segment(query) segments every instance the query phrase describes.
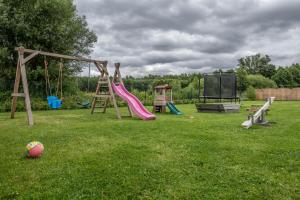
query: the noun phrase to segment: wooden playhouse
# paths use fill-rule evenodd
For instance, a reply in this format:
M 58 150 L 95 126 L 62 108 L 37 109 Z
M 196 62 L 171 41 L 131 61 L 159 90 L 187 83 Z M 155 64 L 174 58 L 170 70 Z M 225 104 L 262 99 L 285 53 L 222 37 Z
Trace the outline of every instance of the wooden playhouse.
M 155 87 L 154 90 L 154 97 L 153 108 L 153 112 L 158 112 L 165 113 L 166 111 L 166 107 L 168 102 L 172 102 L 172 86 L 170 86 L 167 84 L 163 85 L 160 85 Z

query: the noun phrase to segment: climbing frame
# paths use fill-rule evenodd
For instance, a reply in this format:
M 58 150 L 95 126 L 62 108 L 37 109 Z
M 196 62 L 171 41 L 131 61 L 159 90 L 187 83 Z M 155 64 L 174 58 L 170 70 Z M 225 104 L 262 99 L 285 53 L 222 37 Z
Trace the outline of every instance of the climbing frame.
M 95 64 L 97 68 L 100 72 L 100 77 L 99 75 L 98 83 L 96 89 L 94 97 L 93 95 L 92 108 L 91 113 L 93 114 L 94 113 L 96 108 L 98 108 L 102 109 L 101 113 L 105 113 L 108 105 L 110 101 L 112 103 L 115 109 L 116 113 L 118 119 L 121 119 L 121 117 L 118 106 L 117 107 L 116 99 L 114 95 L 110 80 L 109 75 L 107 68 L 107 62 L 103 63 L 100 63 L 96 61 Z

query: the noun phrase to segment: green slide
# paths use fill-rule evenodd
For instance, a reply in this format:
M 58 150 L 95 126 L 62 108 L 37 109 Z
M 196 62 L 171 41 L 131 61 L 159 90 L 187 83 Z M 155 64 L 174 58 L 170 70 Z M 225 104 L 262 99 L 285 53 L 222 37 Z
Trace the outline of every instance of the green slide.
M 182 114 L 176 107 L 173 103 L 169 102 L 168 104 L 167 102 L 167 107 L 170 109 L 171 113 L 178 115 L 181 115 Z

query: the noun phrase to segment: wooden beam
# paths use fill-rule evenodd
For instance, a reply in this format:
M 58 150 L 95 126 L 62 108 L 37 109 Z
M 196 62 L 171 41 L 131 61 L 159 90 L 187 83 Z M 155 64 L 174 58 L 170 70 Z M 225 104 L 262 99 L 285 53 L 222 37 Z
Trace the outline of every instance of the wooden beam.
M 13 93 L 18 93 L 19 89 L 21 75 L 20 60 L 20 54 L 17 55 L 19 56 L 17 65 L 15 81 L 14 85 L 14 89 Z M 17 98 L 18 98 L 17 96 L 13 96 L 11 108 L 11 119 L 13 119 L 15 115 L 17 102 Z
M 85 58 L 86 57 L 71 56 L 60 54 L 47 52 L 34 50 L 30 49 L 26 49 L 22 47 L 18 47 L 14 49 L 17 51 L 23 51 L 25 53 L 33 53 L 38 52 L 38 54 L 53 57 L 60 58 L 68 60 L 82 61 L 89 62 L 97 62 L 103 64 L 107 63 L 107 61 L 101 61 L 93 59 Z
M 113 80 L 115 82 L 123 83 L 121 75 L 119 68 L 120 68 L 120 63 L 116 63 L 114 64 L 115 66 L 115 70 Z
M 25 58 L 23 62 L 25 62 L 21 64 L 26 64 L 28 61 L 39 54 L 39 51 L 37 51 L 30 54 L 30 55 Z
M 93 96 L 93 97 L 100 98 L 109 98 L 112 96 L 109 94 L 96 94 L 94 95 Z
M 108 61 L 107 63 L 107 61 L 101 62 L 103 63 L 96 61 L 95 60 L 95 64 L 99 71 L 102 72 L 103 72 L 107 75 L 109 75 L 107 68 Z M 108 77 L 109 79 L 109 76 Z
M 23 93 L 12 93 L 12 96 L 15 97 L 25 97 L 25 94 Z
M 30 97 L 29 92 L 27 79 L 26 68 L 24 62 L 24 52 L 22 51 L 18 51 L 20 52 L 19 57 L 20 55 L 20 63 L 24 63 L 20 65 L 21 70 L 21 74 L 22 82 L 25 98 L 25 104 L 27 115 L 28 123 L 31 127 L 33 124 L 33 119 L 31 107 Z

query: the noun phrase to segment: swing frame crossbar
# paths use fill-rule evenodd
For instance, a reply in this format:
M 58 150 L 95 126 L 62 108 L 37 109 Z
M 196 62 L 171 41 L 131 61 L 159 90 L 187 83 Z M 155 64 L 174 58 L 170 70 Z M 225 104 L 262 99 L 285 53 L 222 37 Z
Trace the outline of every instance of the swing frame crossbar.
M 54 53 L 42 51 L 37 50 L 27 49 L 23 47 L 18 47 L 14 49 L 18 52 L 18 57 L 16 73 L 13 93 L 12 94 L 11 115 L 11 119 L 14 119 L 15 115 L 18 97 L 25 97 L 25 106 L 27 115 L 28 125 L 32 126 L 34 124 L 31 106 L 30 94 L 29 93 L 27 76 L 26 71 L 26 63 L 35 57 L 41 55 L 58 58 L 66 60 L 81 61 L 90 63 L 94 63 L 97 69 L 99 70 L 100 74 L 104 74 L 110 77 L 107 70 L 107 66 L 108 62 L 106 61 L 102 61 L 83 57 L 66 55 Z M 117 114 L 117 118 L 120 118 L 119 110 L 117 106 L 115 98 L 112 91 L 110 94 Z M 20 84 L 22 81 L 23 93 L 19 93 Z

